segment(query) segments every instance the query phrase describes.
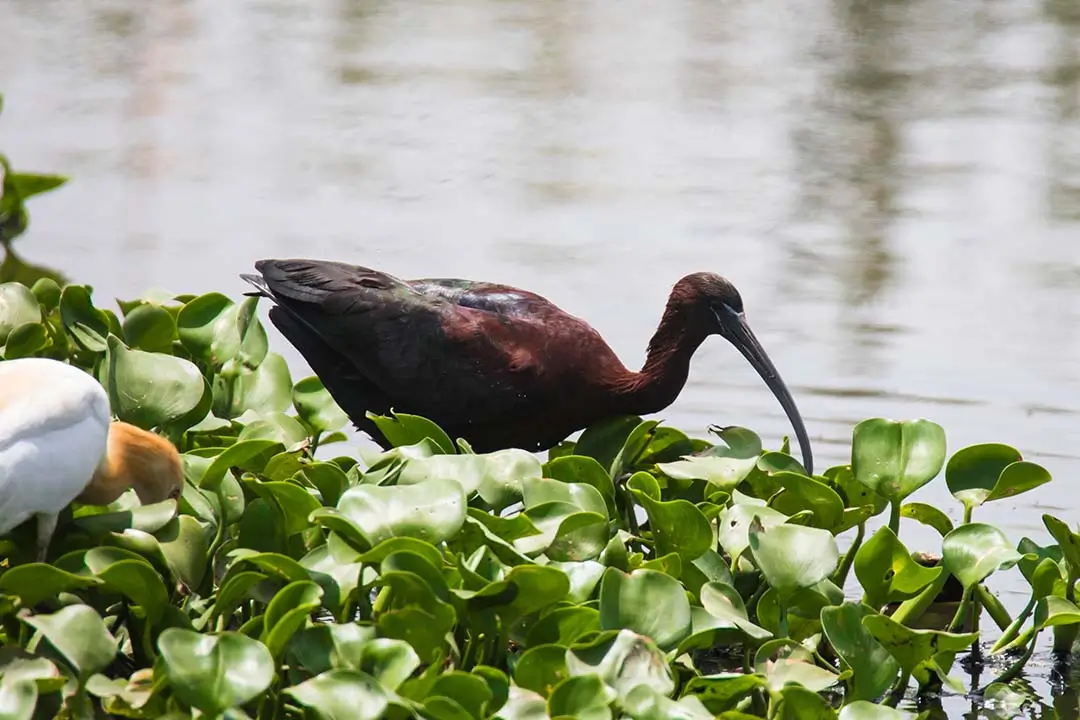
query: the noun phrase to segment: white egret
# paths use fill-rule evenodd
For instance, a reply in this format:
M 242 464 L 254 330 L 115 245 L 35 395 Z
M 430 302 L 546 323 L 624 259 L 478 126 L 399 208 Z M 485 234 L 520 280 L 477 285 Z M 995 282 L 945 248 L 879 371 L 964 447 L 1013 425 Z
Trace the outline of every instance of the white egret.
M 102 505 L 111 503 L 129 488 L 133 488 L 143 505 L 179 497 L 183 487 L 182 465 L 176 448 L 167 439 L 127 423 L 112 420 L 108 397 L 100 383 L 91 375 L 64 362 L 41 358 L 25 358 L 0 362 L 0 536 L 36 515 L 37 521 L 37 560 L 43 562 L 61 510 L 74 500 L 86 504 Z

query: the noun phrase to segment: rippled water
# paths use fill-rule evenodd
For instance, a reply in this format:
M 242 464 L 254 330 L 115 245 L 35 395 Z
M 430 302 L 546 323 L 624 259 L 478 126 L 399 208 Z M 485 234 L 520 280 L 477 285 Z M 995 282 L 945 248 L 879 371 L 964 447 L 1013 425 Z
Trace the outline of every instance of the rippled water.
M 1043 511 L 1075 521 L 1073 479 L 1080 471 L 1080 9 L 1073 0 L 949 0 L 733 2 L 729 0 L 503 0 L 492 2 L 274 0 L 237 2 L 0 0 L 0 90 L 6 94 L 0 144 L 18 167 L 70 174 L 70 186 L 32 202 L 32 230 L 17 246 L 23 256 L 95 286 L 98 298 L 137 296 L 153 286 L 184 292 L 246 290 L 237 275 L 265 256 L 312 256 L 371 265 L 405 277 L 456 276 L 512 283 L 540 292 L 595 325 L 630 366 L 638 366 L 672 283 L 687 271 L 712 270 L 728 276 L 742 290 L 752 324 L 797 397 L 821 468 L 846 461 L 852 423 L 869 416 L 928 417 L 946 426 L 952 449 L 983 440 L 1008 442 L 1055 473 L 1057 489 L 980 510 L 980 517 L 1044 542 Z M 697 435 L 713 422 L 754 427 L 774 446 L 789 429 L 780 407 L 733 348 L 715 338 L 698 352 L 685 393 L 661 417 Z M 272 330 L 272 342 L 300 375 L 308 373 L 298 355 Z M 944 489 L 927 488 L 918 498 L 952 508 Z

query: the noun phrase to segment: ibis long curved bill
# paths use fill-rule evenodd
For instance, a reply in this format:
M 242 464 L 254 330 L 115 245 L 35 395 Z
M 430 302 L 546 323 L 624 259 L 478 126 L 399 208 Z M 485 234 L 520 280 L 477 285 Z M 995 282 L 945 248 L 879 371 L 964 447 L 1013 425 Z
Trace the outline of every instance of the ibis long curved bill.
M 811 448 L 805 425 L 793 398 L 771 360 L 750 328 L 742 312 L 734 312 L 727 308 L 726 317 L 717 312 L 718 319 L 728 340 L 741 352 L 762 378 L 780 403 L 792 425 L 802 453 L 804 466 L 808 474 L 813 474 L 813 461 Z

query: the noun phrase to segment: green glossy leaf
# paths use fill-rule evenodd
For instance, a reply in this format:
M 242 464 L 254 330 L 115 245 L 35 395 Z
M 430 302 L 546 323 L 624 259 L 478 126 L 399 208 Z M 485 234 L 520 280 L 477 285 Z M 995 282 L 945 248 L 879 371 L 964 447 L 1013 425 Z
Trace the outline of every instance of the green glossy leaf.
M 898 662 L 902 670 L 910 673 L 922 685 L 929 683 L 931 671 L 943 677 L 945 672 L 938 666 L 936 659 L 939 654 L 949 655 L 966 649 L 978 639 L 978 633 L 956 634 L 930 630 L 915 630 L 904 627 L 887 616 L 876 614 L 865 614 L 862 620 L 864 626 L 890 653 Z
M 162 554 L 173 575 L 189 588 L 199 587 L 208 568 L 205 558 L 209 549 L 209 542 L 206 531 L 195 518 L 188 515 L 179 515 L 155 533 Z
M 91 607 L 84 605 L 70 605 L 52 614 L 39 614 L 23 617 L 23 621 L 34 628 L 68 663 L 80 679 L 84 681 L 96 672 L 100 672 L 112 662 L 117 652 L 117 645 L 101 617 Z
M 543 470 L 544 476 L 567 483 L 581 483 L 593 486 L 603 497 L 607 507 L 607 515 L 614 518 L 617 514 L 617 509 L 615 505 L 615 489 L 610 476 L 595 458 L 579 455 L 570 455 L 557 458 L 547 463 Z
M 666 574 L 652 570 L 643 569 L 627 574 L 610 567 L 605 573 L 601 582 L 599 607 L 601 628 L 606 630 L 627 629 L 650 638 L 663 649 L 672 649 L 692 631 L 692 622 L 690 604 L 680 583 Z
M 607 418 L 584 429 L 574 448 L 574 455 L 592 457 L 604 468 L 609 469 L 631 434 L 641 423 L 641 418 L 637 416 L 621 415 Z
M 278 592 L 267 606 L 264 616 L 264 629 L 261 639 L 274 658 L 280 658 L 287 643 L 296 632 L 302 628 L 309 614 L 320 606 L 324 591 L 314 582 L 303 580 L 288 584 Z
M 922 503 L 908 503 L 901 506 L 900 516 L 913 519 L 936 530 L 943 537 L 953 530 L 953 523 L 945 513 L 934 506 Z
M 106 351 L 107 346 L 106 341 L 110 333 L 110 323 L 105 313 L 94 307 L 87 286 L 68 285 L 63 288 L 59 306 L 61 320 L 65 329 L 79 347 L 87 351 L 98 353 Z
M 916 719 L 916 714 L 865 700 L 857 700 L 846 705 L 840 709 L 838 720 L 912 720 Z
M 855 426 L 853 435 L 851 468 L 855 479 L 891 502 L 899 503 L 936 476 L 944 464 L 946 452 L 946 441 L 943 429 L 935 423 L 923 419 L 898 422 L 879 418 L 864 421 Z
M 160 634 L 158 644 L 164 662 L 165 674 L 174 693 L 185 702 L 209 715 L 215 715 L 248 702 L 267 689 L 274 677 L 274 662 L 270 653 L 262 643 L 235 632 L 226 632 L 216 635 L 201 635 L 196 632 L 170 627 Z
M 814 527 L 831 530 L 843 522 L 844 504 L 840 496 L 829 486 L 813 478 L 787 471 L 781 471 L 773 476 L 784 489 L 770 501 L 770 506 L 789 516 L 808 509 L 814 513 Z
M 565 716 L 593 720 L 600 718 L 611 718 L 611 713 L 607 706 L 615 700 L 615 693 L 599 676 L 590 674 L 567 678 L 553 688 L 548 700 L 548 714 L 553 717 Z
M 862 483 L 856 480 L 849 464 L 842 466 L 836 466 L 825 471 L 824 476 L 831 482 L 838 493 L 844 500 L 846 508 L 860 507 L 868 505 L 873 508 L 872 515 L 876 515 L 884 511 L 888 506 L 888 500 L 879 495 Z
M 785 603 L 797 590 L 814 586 L 832 574 L 836 568 L 839 556 L 838 546 L 832 534 L 821 529 L 785 524 L 766 529 L 757 529 L 752 525 L 749 531 L 749 541 L 754 560 L 769 584 L 779 595 Z
M 9 680 L 6 676 L 0 684 L 0 715 L 7 720 L 29 720 L 33 717 L 38 698 L 38 691 L 37 686 L 32 680 Z
M 368 674 L 348 669 L 334 669 L 286 689 L 285 693 L 295 699 L 299 704 L 315 711 L 319 717 L 328 720 L 377 720 L 385 717 L 391 698 L 386 689 Z
M 1020 461 L 1007 466 L 1002 472 L 991 492 L 983 501 L 986 502 L 1013 497 L 1050 482 L 1053 478 L 1048 471 L 1040 465 L 1025 461 Z
M 213 292 L 202 295 L 187 302 L 179 312 L 176 319 L 178 337 L 185 348 L 195 358 L 218 366 L 239 353 L 241 339 L 236 325 L 235 302 L 220 293 Z
M 669 695 L 675 690 L 675 678 L 664 654 L 649 637 L 624 629 L 617 632 L 602 633 L 587 644 L 577 644 L 566 654 L 566 665 L 570 676 L 581 676 L 595 673 L 622 698 L 637 686 L 644 685 L 664 695 Z
M 668 477 L 685 480 L 703 480 L 718 488 L 730 492 L 753 470 L 757 462 L 757 456 L 749 458 L 718 456 L 691 456 L 679 461 L 668 463 L 658 463 L 657 468 Z
M 1010 568 L 1022 558 L 1021 554 L 1014 549 L 1002 531 L 990 525 L 979 523 L 970 523 L 961 526 L 949 533 L 942 541 L 942 555 L 944 567 L 956 577 L 964 587 L 968 588 L 980 582 L 997 570 Z
M 756 516 L 766 528 L 774 527 L 784 524 L 788 519 L 787 515 L 766 506 L 747 503 L 735 503 L 721 512 L 717 520 L 717 524 L 719 545 L 732 557 L 737 557 L 749 548 L 749 529 Z
M 662 555 L 675 552 L 684 560 L 689 561 L 700 556 L 715 545 L 712 529 L 708 520 L 698 507 L 686 500 L 678 499 L 665 502 L 656 501 L 640 490 L 632 488 L 632 493 L 645 509 L 649 520 L 649 527 L 656 541 L 656 552 Z
M 514 676 L 515 683 L 522 688 L 533 691 L 546 698 L 557 684 L 569 676 L 566 660 L 567 654 L 566 648 L 560 645 L 548 645 L 533 646 L 522 654 L 515 667 Z
M 40 304 L 42 310 L 46 313 L 58 308 L 62 291 L 60 286 L 54 279 L 47 277 L 41 277 L 35 281 L 31 287 L 32 292 Z
M 151 304 L 144 304 L 135 308 L 125 316 L 122 326 L 125 340 L 129 347 L 152 352 L 162 352 L 171 354 L 172 343 L 176 337 L 176 325 L 173 315 L 162 307 Z
M 1041 630 L 1047 627 L 1080 623 L 1080 609 L 1075 604 L 1064 598 L 1055 596 L 1048 596 L 1039 600 L 1036 605 L 1034 615 L 1034 622 L 1037 629 Z
M 3 349 L 4 359 L 9 360 L 32 356 L 48 345 L 49 339 L 44 325 L 39 322 L 28 322 L 15 327 L 7 337 L 6 344 Z
M 863 627 L 862 618 L 873 612 L 865 606 L 852 602 L 845 602 L 841 605 L 822 608 L 820 615 L 823 630 L 831 646 L 843 663 L 842 667 L 849 669 L 853 672 L 851 697 L 864 700 L 875 700 L 883 695 L 893 683 L 899 670 L 899 665 L 889 652 Z
M 966 447 L 959 450 L 950 458 L 945 471 L 946 482 L 951 493 L 966 506 L 974 507 L 982 504 L 995 486 L 1002 471 L 1009 465 L 1022 459 L 1021 454 L 1016 449 L 1006 445 L 995 443 L 986 443 Z
M 493 720 L 549 720 L 546 708 L 546 703 L 543 697 L 532 691 L 521 687 L 510 686 L 508 700 L 495 714 L 491 716 Z
M 74 516 L 74 524 L 94 536 L 109 532 L 121 532 L 126 529 L 132 528 L 153 534 L 171 521 L 177 512 L 177 501 L 170 498 L 158 503 L 137 506 L 119 511 Z
M 220 407 L 225 413 L 235 418 L 248 410 L 256 411 L 261 414 L 274 413 L 282 413 L 290 408 L 292 383 L 290 370 L 284 357 L 276 353 L 267 353 L 265 359 L 252 371 L 245 371 L 240 374 L 231 407 Z M 306 435 L 302 427 L 297 434 L 302 438 Z M 215 404 L 215 411 L 220 409 Z
M 315 497 L 299 485 L 291 482 L 253 482 L 250 486 L 261 497 L 269 503 L 274 504 L 280 511 L 284 520 L 284 528 L 286 535 L 293 535 L 302 532 L 310 527 L 309 517 L 310 513 L 323 507 Z
M 607 518 L 607 507 L 601 493 L 591 485 L 582 483 L 567 483 L 556 480 L 540 478 L 528 478 L 522 484 L 522 495 L 525 508 L 529 509 L 547 502 L 561 502 L 570 504 L 581 510 L 597 514 L 604 518 Z
M 836 713 L 824 698 L 815 691 L 799 684 L 791 684 L 779 690 L 780 698 L 776 710 L 776 717 L 782 720 L 835 720 Z M 810 673 L 821 670 L 807 663 L 796 663 L 808 668 Z
M 351 522 L 370 547 L 394 536 L 413 537 L 432 544 L 437 544 L 455 535 L 461 528 L 466 516 L 464 491 L 455 480 L 439 479 L 406 486 L 382 486 L 362 485 L 352 487 L 342 495 L 337 508 L 341 517 Z M 312 512 L 312 519 L 319 523 L 331 515 L 326 508 Z
M 172 356 L 129 349 L 115 336 L 108 335 L 106 360 L 108 369 L 106 385 L 112 410 L 119 419 L 145 429 L 149 429 L 171 423 L 185 416 L 198 406 L 203 396 L 205 382 L 197 367 L 188 361 Z
M 120 592 L 142 608 L 151 622 L 156 624 L 160 622 L 169 603 L 168 592 L 157 570 L 142 558 L 125 558 L 117 557 L 118 548 L 93 548 L 85 554 L 85 565 L 110 589 Z
M 61 175 L 29 173 L 13 173 L 5 176 L 5 184 L 12 188 L 23 201 L 35 195 L 47 192 L 60 186 L 67 182 L 67 178 Z
M 854 571 L 866 595 L 866 602 L 873 607 L 880 607 L 889 602 L 901 601 L 914 597 L 937 578 L 943 571 L 942 567 L 927 568 L 915 561 L 907 549 L 889 527 L 883 526 L 857 550 L 854 560 Z
M 592 607 L 573 606 L 558 609 L 546 614 L 529 629 L 526 641 L 527 647 L 534 647 L 538 645 L 553 644 L 568 646 L 583 635 L 600 630 L 599 612 Z
M 719 714 L 734 708 L 745 698 L 755 691 L 765 686 L 766 682 L 762 676 L 754 674 L 734 673 L 718 673 L 713 675 L 692 677 L 686 684 L 682 696 L 697 698 L 711 712 Z
M 17 596 L 24 607 L 32 607 L 46 599 L 57 596 L 61 593 L 75 591 L 79 589 L 93 586 L 102 583 L 97 578 L 69 573 L 52 565 L 41 563 L 27 563 L 6 570 L 0 577 L 0 592 Z
M 368 417 L 377 427 L 394 447 L 412 445 L 426 438 L 434 442 L 441 452 L 448 454 L 455 454 L 455 445 L 446 433 L 440 427 L 430 420 L 414 415 L 391 412 L 390 416 L 382 416 L 368 413 Z
M 311 376 L 298 381 L 292 389 L 292 402 L 299 416 L 317 432 L 326 432 L 336 430 L 345 426 L 348 421 L 348 417 L 325 388 L 318 376 Z
M 0 283 L 0 345 L 7 343 L 10 335 L 15 329 L 28 323 L 39 324 L 42 320 L 40 307 L 37 299 L 28 287 L 17 282 Z
M 246 470 L 261 471 L 269 457 L 284 449 L 281 443 L 275 440 L 267 439 L 250 439 L 234 444 L 215 457 L 198 481 L 198 487 L 208 490 L 213 490 L 217 488 L 226 472 L 235 467 Z
M 449 698 L 465 709 L 469 716 L 478 720 L 486 716 L 485 709 L 492 699 L 492 693 L 483 679 L 472 674 L 459 671 L 451 671 L 439 675 L 432 686 L 429 695 L 433 697 Z
M 712 628 L 724 625 L 736 628 L 748 638 L 754 641 L 767 640 L 772 634 L 749 621 L 745 607 L 741 598 L 735 588 L 727 584 L 718 582 L 711 582 L 702 587 L 700 595 L 702 607 L 706 613 L 718 622 L 709 624 Z

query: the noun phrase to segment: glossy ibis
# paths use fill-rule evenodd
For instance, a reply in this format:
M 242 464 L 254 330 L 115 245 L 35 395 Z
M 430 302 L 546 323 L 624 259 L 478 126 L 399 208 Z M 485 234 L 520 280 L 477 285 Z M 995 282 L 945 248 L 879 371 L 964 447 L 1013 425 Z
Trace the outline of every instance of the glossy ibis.
M 0 535 L 5 534 L 31 517 L 37 517 L 37 560 L 43 562 L 61 510 L 73 500 L 86 504 L 102 505 L 111 503 L 132 486 L 143 505 L 179 497 L 184 479 L 180 457 L 175 447 L 164 438 L 124 422 L 112 421 L 109 400 L 101 384 L 90 374 L 63 362 L 40 357 L 0 361 Z
M 617 414 L 645 415 L 662 410 L 675 400 L 687 380 L 692 355 L 708 335 L 718 334 L 730 341 L 751 363 L 781 403 L 796 432 L 807 471 L 812 472 L 812 454 L 802 419 L 786 386 L 746 322 L 740 294 L 729 281 L 713 273 L 694 273 L 679 280 L 672 290 L 661 322 L 649 344 L 646 362 L 640 372 L 628 370 L 594 328 L 536 294 L 509 286 L 456 279 L 425 279 L 406 281 L 369 268 L 334 262 L 303 259 L 267 259 L 256 262 L 257 275 L 240 275 L 273 302 L 269 318 L 305 359 L 352 421 L 385 449 L 389 444 L 364 413 L 386 414 L 390 410 L 424 416 L 439 424 L 452 437 L 465 438 L 478 453 L 514 446 L 532 451 L 545 450 L 593 422 Z

